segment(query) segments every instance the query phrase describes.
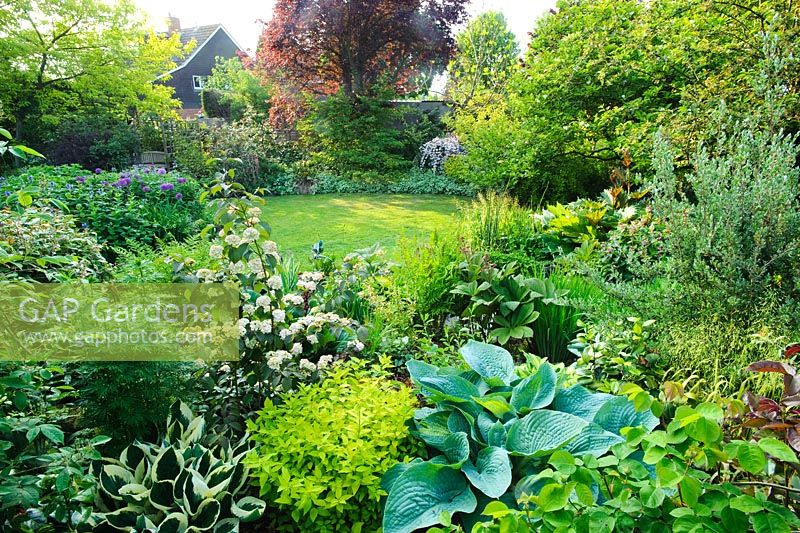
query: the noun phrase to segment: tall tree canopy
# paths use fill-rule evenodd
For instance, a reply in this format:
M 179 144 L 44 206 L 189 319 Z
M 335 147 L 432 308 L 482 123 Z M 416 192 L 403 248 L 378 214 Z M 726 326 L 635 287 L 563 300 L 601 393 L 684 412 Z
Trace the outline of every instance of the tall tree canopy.
M 256 62 L 261 72 L 279 82 L 283 89 L 276 92 L 276 100 L 301 92 L 329 96 L 341 90 L 349 98 L 370 94 L 375 87 L 392 87 L 402 94 L 413 92 L 430 80 L 432 69 L 445 66 L 455 47 L 450 27 L 465 20 L 467 0 L 278 0 L 273 11 L 273 18 L 267 23 L 261 36 Z M 273 100 L 280 107 L 283 102 Z
M 152 81 L 175 66 L 174 58 L 183 54 L 177 34 L 165 39 L 149 31 L 130 0 L 120 0 L 113 3 L 102 0 L 8 0 L 3 9 L 14 16 L 0 16 L 0 101 L 6 115 L 13 117 L 18 138 L 29 138 L 37 130 L 47 130 L 71 114 L 95 108 L 112 115 L 123 116 L 130 110 L 164 111 L 178 104 L 171 97 L 172 89 Z
M 457 51 L 448 68 L 449 77 L 447 89 L 448 96 L 458 105 L 467 105 L 477 94 L 487 94 L 502 95 L 505 91 L 506 85 L 520 59 L 520 50 L 514 34 L 508 27 L 505 17 L 500 12 L 485 12 L 474 19 L 456 36 Z

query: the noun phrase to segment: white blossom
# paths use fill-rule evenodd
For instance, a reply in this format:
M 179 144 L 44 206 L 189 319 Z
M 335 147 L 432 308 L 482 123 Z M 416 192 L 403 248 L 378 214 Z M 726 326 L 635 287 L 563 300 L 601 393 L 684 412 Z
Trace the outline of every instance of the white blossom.
M 219 245 L 212 245 L 209 250 L 209 254 L 210 258 L 214 259 L 218 259 L 222 257 L 223 251 L 223 247 Z

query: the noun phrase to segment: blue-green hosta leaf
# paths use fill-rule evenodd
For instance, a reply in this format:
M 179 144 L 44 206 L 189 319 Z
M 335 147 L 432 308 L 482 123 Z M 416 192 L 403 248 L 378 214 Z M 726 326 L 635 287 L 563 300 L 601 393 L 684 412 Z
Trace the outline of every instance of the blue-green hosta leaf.
M 129 470 L 117 465 L 110 464 L 103 466 L 100 472 L 100 485 L 104 492 L 114 499 L 120 500 L 121 498 L 119 491 L 121 487 L 135 482 L 133 474 Z
M 163 480 L 153 483 L 149 496 L 149 500 L 153 507 L 162 511 L 167 511 L 174 510 L 177 506 L 174 497 L 174 482 L 170 480 Z
M 495 416 L 499 418 L 503 418 L 509 414 L 515 414 L 515 410 L 508 402 L 504 395 L 497 393 L 493 394 L 490 394 L 483 397 L 474 397 L 473 401 L 489 411 Z
M 514 364 L 513 359 L 508 351 L 500 347 L 471 340 L 459 350 L 462 356 L 469 366 L 484 378 L 490 385 L 494 386 L 503 384 L 509 385 L 514 378 Z
M 466 433 L 461 432 L 451 434 L 444 440 L 443 445 L 439 448 L 445 455 L 452 465 L 461 465 L 468 460 L 470 450 L 468 437 Z
M 637 411 L 633 403 L 625 397 L 615 397 L 608 401 L 598 410 L 592 421 L 604 429 L 613 433 L 620 434 L 620 430 L 625 427 L 634 427 L 642 425 L 650 432 L 658 425 L 658 420 L 649 409 L 644 411 Z
M 423 419 L 415 422 L 416 430 L 414 433 L 428 445 L 439 449 L 443 444 L 445 439 L 452 433 L 448 426 L 448 422 L 451 411 L 437 411 Z
M 174 512 L 167 515 L 158 526 L 159 533 L 181 533 L 185 532 L 188 526 L 188 518 L 183 512 Z
M 439 374 L 439 370 L 436 366 L 417 360 L 411 360 L 405 363 L 412 381 L 417 382 L 422 378 L 427 377 L 434 377 Z
M 469 486 L 467 479 L 461 472 L 448 466 L 429 463 L 423 463 L 415 465 L 403 472 L 395 482 L 387 498 L 383 518 L 383 533 L 410 533 L 439 523 L 441 513 L 446 512 L 452 515 L 459 512 L 470 513 L 474 511 L 477 505 L 477 501 Z
M 549 406 L 553 402 L 555 395 L 557 380 L 557 376 L 552 366 L 547 363 L 543 363 L 535 374 L 527 378 L 516 385 L 513 390 L 511 400 L 511 404 L 516 410 L 522 414 L 532 410 L 539 409 Z
M 451 433 L 463 432 L 468 434 L 471 433 L 471 424 L 464 415 L 464 414 L 459 411 L 452 411 L 447 420 L 447 427 Z
M 490 446 L 481 450 L 478 454 L 475 466 L 468 462 L 462 466 L 462 470 L 473 485 L 486 495 L 492 498 L 498 498 L 508 490 L 512 480 L 511 463 L 507 452 L 502 448 Z
M 491 427 L 488 434 L 487 443 L 490 446 L 494 446 L 498 447 L 505 448 L 506 444 L 507 433 L 504 425 L 499 421 Z
M 516 423 L 509 426 L 506 447 L 510 452 L 526 455 L 538 455 L 555 450 L 562 447 L 579 434 L 588 424 L 585 420 L 567 413 L 545 410 L 536 410 L 522 418 Z
M 266 507 L 266 503 L 262 500 L 251 496 L 247 496 L 234 503 L 231 508 L 232 514 L 243 522 L 248 522 L 256 520 L 262 516 Z
M 432 397 L 459 403 L 464 402 L 470 402 L 472 397 L 480 395 L 476 386 L 460 376 L 435 376 L 433 377 L 420 378 L 419 383 L 423 393 Z
M 528 475 L 517 482 L 514 488 L 514 494 L 516 499 L 519 500 L 524 496 L 537 496 L 543 487 L 552 481 L 552 479 L 548 477 L 539 478 L 538 475 Z
M 591 422 L 585 429 L 565 446 L 564 449 L 573 455 L 579 457 L 587 454 L 599 457 L 607 452 L 613 445 L 626 441 L 623 437 L 605 430 L 601 427 Z
M 567 389 L 561 389 L 557 391 L 551 408 L 560 411 L 569 413 L 584 419 L 584 420 L 592 422 L 596 414 L 607 402 L 616 397 L 612 395 L 604 393 L 594 393 L 579 385 L 576 385 Z
M 212 498 L 207 498 L 200 503 L 196 512 L 190 519 L 190 525 L 196 527 L 197 529 L 204 530 L 212 528 L 217 521 L 221 510 L 220 502 Z
M 380 485 L 382 489 L 388 493 L 392 491 L 393 484 L 400 476 L 402 474 L 412 466 L 423 462 L 423 460 L 419 458 L 415 458 L 409 462 L 400 462 L 389 468 L 382 476 Z
M 476 436 L 476 440 L 479 440 L 485 443 L 488 442 L 489 433 L 493 425 L 498 421 L 493 417 L 485 412 L 481 412 L 477 418 L 476 423 L 480 437 L 479 439 Z
M 168 447 L 161 451 L 156 459 L 152 469 L 152 479 L 154 482 L 164 480 L 169 480 L 174 481 L 183 469 L 184 461 L 183 456 L 176 451 L 174 447 Z

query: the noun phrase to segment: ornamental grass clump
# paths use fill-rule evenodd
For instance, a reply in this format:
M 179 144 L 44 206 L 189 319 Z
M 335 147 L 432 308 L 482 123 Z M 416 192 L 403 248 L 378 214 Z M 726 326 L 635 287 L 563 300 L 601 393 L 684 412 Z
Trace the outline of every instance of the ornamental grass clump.
M 272 513 L 277 531 L 313 531 L 317 532 L 372 531 L 378 529 L 381 514 L 380 499 L 386 494 L 380 487 L 381 476 L 394 464 L 421 451 L 410 435 L 406 424 L 413 416 L 416 400 L 410 388 L 385 378 L 385 371 L 368 367 L 364 362 L 353 361 L 333 366 L 324 382 L 302 386 L 297 392 L 285 396 L 283 404 L 278 405 L 268 401 L 256 420 L 247 422 L 256 448 L 244 461 L 260 484 L 262 497 L 284 511 Z

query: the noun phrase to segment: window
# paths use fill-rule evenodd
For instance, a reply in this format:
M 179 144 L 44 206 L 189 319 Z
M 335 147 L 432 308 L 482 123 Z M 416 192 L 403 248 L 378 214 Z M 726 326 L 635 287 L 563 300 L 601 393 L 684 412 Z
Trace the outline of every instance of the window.
M 196 75 L 192 76 L 193 89 L 196 91 L 201 91 L 203 87 L 204 81 L 204 77 Z

